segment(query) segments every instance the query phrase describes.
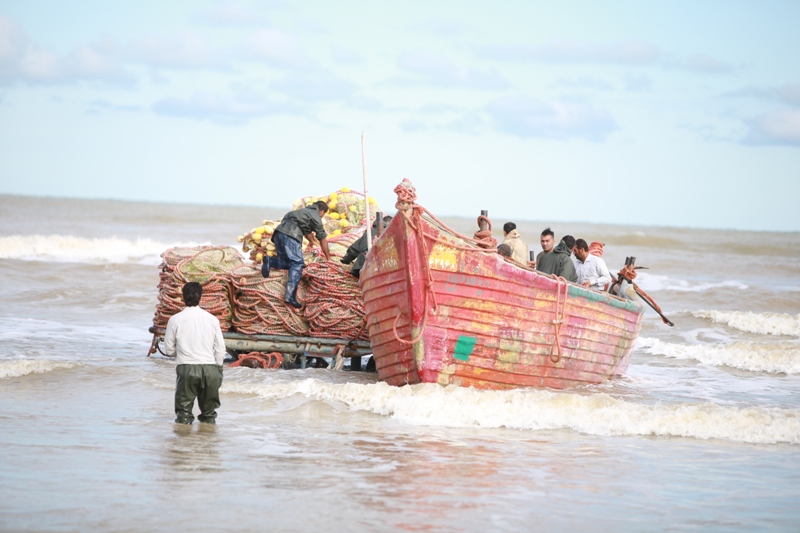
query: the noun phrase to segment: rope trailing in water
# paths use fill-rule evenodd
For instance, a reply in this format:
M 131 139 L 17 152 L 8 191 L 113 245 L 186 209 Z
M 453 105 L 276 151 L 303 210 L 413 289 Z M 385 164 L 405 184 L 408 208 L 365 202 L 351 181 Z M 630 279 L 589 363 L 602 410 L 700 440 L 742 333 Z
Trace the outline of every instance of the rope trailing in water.
M 261 352 L 251 352 L 246 354 L 241 355 L 238 360 L 230 364 L 230 367 L 237 367 L 242 366 L 252 368 L 276 369 L 281 367 L 283 362 L 283 357 L 281 353 L 277 352 L 271 352 L 267 353 Z
M 303 271 L 303 278 L 307 285 L 307 289 L 303 314 L 309 325 L 309 335 L 313 337 L 324 338 L 368 340 L 362 294 L 356 279 L 334 262 L 323 261 L 307 264 Z

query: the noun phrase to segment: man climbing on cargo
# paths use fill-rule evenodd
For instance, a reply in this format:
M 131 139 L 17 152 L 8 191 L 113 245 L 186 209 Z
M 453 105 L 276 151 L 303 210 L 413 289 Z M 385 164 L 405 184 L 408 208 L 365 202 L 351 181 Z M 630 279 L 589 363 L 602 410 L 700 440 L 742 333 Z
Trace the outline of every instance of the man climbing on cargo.
M 220 407 L 219 392 L 223 377 L 223 363 L 226 351 L 219 320 L 213 315 L 199 307 L 203 291 L 202 286 L 196 282 L 189 282 L 182 287 L 182 296 L 186 307 L 168 319 L 164 339 L 165 353 L 170 356 L 175 356 L 177 360 L 175 402 L 176 424 L 191 424 L 194 420 L 193 409 L 196 398 L 201 412 L 197 419 L 201 422 L 215 424 L 216 410 Z
M 570 235 L 565 235 L 552 252 L 546 253 L 537 258 L 536 269 L 545 274 L 550 274 L 565 278 L 571 282 L 577 282 L 578 280 L 576 269 L 571 257 L 572 249 L 575 245 L 575 239 Z
M 367 232 L 365 231 L 347 250 L 340 263 L 347 264 L 354 263 L 350 273 L 356 278 L 360 278 L 360 272 L 364 265 L 368 249 L 367 242 Z M 383 218 L 383 227 L 386 228 L 394 217 L 388 215 Z M 377 219 L 372 226 L 372 237 L 375 238 L 378 227 Z
M 303 255 L 302 244 L 303 238 L 307 237 L 312 240 L 312 234 L 316 236 L 323 254 L 327 260 L 331 260 L 326 233 L 322 222 L 322 218 L 328 210 L 328 204 L 320 200 L 305 207 L 287 213 L 273 233 L 272 241 L 275 245 L 277 257 L 266 256 L 262 265 L 262 277 L 269 277 L 271 268 L 282 270 L 288 270 L 288 279 L 285 292 L 284 301 L 298 309 L 303 306 L 296 298 L 297 290 L 305 264 Z
M 528 245 L 523 241 L 515 223 L 513 222 L 506 222 L 503 227 L 504 237 L 503 244 L 507 244 L 511 249 L 511 258 L 522 265 L 526 265 L 528 260 Z

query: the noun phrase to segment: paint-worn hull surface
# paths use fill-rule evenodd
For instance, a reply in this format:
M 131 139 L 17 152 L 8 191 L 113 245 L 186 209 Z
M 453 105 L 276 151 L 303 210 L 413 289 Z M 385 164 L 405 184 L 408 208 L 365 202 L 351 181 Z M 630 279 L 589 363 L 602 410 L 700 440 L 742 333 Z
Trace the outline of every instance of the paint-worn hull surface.
M 623 300 L 607 294 L 595 292 L 505 261 L 495 252 L 483 250 L 423 213 L 423 209 L 415 205 L 401 210 L 370 251 L 360 278 L 371 345 L 380 379 L 394 385 L 425 383 L 453 384 L 486 389 L 501 389 L 529 386 L 559 389 L 602 382 L 627 370 L 631 351 L 642 324 L 643 307 L 638 302 Z

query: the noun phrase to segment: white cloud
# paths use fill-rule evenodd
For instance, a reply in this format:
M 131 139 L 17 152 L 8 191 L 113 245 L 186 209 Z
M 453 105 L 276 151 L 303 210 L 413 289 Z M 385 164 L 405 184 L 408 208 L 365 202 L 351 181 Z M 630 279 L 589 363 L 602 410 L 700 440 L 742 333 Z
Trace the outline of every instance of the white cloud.
M 594 78 L 586 76 L 581 77 L 565 78 L 559 78 L 553 85 L 560 87 L 565 87 L 571 89 L 582 90 L 582 89 L 598 91 L 613 91 L 617 88 L 611 82 L 598 78 Z
M 749 130 L 741 142 L 745 144 L 762 145 L 783 145 L 800 146 L 800 110 L 788 109 L 762 115 L 746 122 Z
M 308 66 L 310 62 L 295 38 L 285 32 L 275 29 L 263 29 L 252 33 L 244 41 L 244 46 L 249 55 L 256 59 L 264 61 L 273 66 L 281 67 L 298 68 Z
M 522 137 L 537 137 L 566 140 L 572 138 L 582 138 L 593 141 L 603 141 L 618 126 L 609 112 L 581 102 L 555 101 L 546 102 L 526 96 L 520 95 L 501 98 L 492 102 L 486 106 L 486 110 L 496 128 L 503 132 Z
M 33 43 L 27 35 L 10 19 L 0 16 L 0 84 L 8 84 L 16 82 L 51 84 L 93 80 L 107 81 L 117 83 L 131 81 L 131 77 L 117 60 L 107 40 L 77 47 L 63 55 L 56 54 Z
M 264 25 L 268 23 L 267 15 L 262 11 L 255 8 L 251 5 L 238 2 L 219 2 L 209 7 L 199 10 L 195 15 L 196 19 L 203 22 L 218 26 L 253 26 Z M 272 3 L 272 7 L 282 7 L 281 3 Z
M 128 48 L 128 55 L 133 59 L 151 66 L 172 68 L 217 69 L 229 67 L 228 61 L 220 51 L 210 44 L 204 35 L 198 32 L 185 32 L 177 35 L 151 35 L 135 40 Z
M 652 90 L 652 82 L 649 76 L 643 75 L 630 75 L 625 77 L 624 81 L 626 90 L 634 92 L 646 92 Z
M 729 63 L 725 62 L 704 54 L 694 54 L 688 58 L 685 65 L 687 69 L 697 72 L 710 74 L 727 73 L 736 70 L 737 67 Z
M 364 56 L 359 52 L 353 49 L 338 47 L 340 46 L 333 45 L 331 49 L 332 56 L 337 63 L 342 65 L 353 66 L 362 65 L 364 62 Z
M 466 89 L 503 89 L 509 86 L 509 82 L 493 68 L 484 70 L 471 68 L 458 67 L 443 54 L 426 50 L 401 53 L 397 60 L 398 67 L 411 76 L 393 79 L 394 83 L 402 85 L 427 85 L 437 87 L 456 87 Z
M 541 45 L 518 44 L 485 46 L 477 49 L 477 53 L 485 58 L 494 60 L 531 61 L 553 63 L 594 63 L 632 65 L 648 65 L 655 64 L 666 58 L 666 53 L 653 44 L 640 40 L 634 40 L 611 43 L 595 43 L 560 40 Z
M 221 94 L 206 92 L 197 92 L 187 98 L 165 98 L 153 104 L 152 109 L 155 113 L 162 115 L 203 120 L 207 120 L 221 124 L 238 125 L 246 123 L 252 119 L 274 114 L 285 113 L 292 113 L 297 114 L 301 112 L 299 108 L 287 103 L 270 101 L 260 94 L 250 91 L 239 90 L 229 94 Z
M 697 73 L 712 74 L 727 73 L 740 68 L 705 54 L 694 54 L 685 59 L 678 59 L 672 54 L 647 41 L 641 40 L 632 40 L 613 42 L 587 42 L 568 40 L 557 40 L 543 44 L 512 44 L 481 46 L 474 49 L 476 54 L 481 58 L 496 61 L 531 62 L 558 64 L 591 64 L 614 65 L 633 67 L 656 66 L 689 70 Z
M 800 106 L 800 84 L 787 84 L 771 86 L 748 86 L 741 89 L 723 94 L 726 97 L 748 97 L 760 99 L 771 100 L 794 106 Z
M 354 83 L 326 71 L 307 71 L 291 73 L 282 79 L 271 83 L 270 88 L 284 94 L 290 98 L 316 102 L 323 101 L 338 101 L 349 100 L 353 95 L 357 87 Z

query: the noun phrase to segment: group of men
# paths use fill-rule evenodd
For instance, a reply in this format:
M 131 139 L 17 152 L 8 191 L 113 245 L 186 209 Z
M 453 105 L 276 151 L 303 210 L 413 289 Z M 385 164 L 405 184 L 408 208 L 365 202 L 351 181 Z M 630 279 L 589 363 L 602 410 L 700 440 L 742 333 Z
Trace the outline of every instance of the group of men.
M 520 264 L 531 266 L 542 273 L 555 275 L 594 290 L 603 291 L 611 281 L 611 275 L 603 259 L 590 253 L 588 243 L 583 239 L 576 239 L 570 235 L 565 236 L 555 246 L 555 234 L 549 227 L 542 232 L 540 241 L 542 250 L 533 262 L 528 261 L 528 249 L 514 223 L 508 221 L 504 226 L 504 242 L 497 247 L 499 253 Z

